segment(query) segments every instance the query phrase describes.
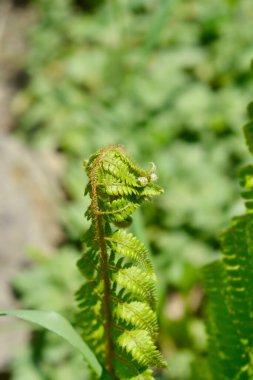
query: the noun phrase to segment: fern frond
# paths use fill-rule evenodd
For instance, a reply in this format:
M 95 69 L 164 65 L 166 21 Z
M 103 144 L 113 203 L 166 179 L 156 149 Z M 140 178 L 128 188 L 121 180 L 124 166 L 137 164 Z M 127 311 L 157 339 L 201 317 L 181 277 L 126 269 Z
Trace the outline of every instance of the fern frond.
M 208 307 L 208 322 L 207 326 L 209 341 L 209 364 L 214 380 L 236 379 L 236 376 L 247 363 L 247 359 L 245 355 L 245 350 L 239 334 L 238 334 L 233 316 L 230 311 L 229 289 L 227 288 L 226 279 L 226 270 L 222 261 L 217 261 L 205 267 L 204 272 L 206 290 L 210 300 Z
M 146 247 L 131 234 L 120 228 L 130 224 L 132 213 L 139 207 L 141 203 L 162 192 L 161 188 L 153 183 L 156 179 L 154 163 L 148 171 L 140 169 L 127 155 L 122 146 L 110 146 L 97 152 L 83 165 L 89 178 L 85 193 L 90 195 L 91 203 L 85 214 L 91 222 L 91 226 L 84 239 L 88 249 L 78 261 L 78 267 L 87 281 L 76 294 L 80 309 L 77 320 L 83 335 L 97 354 L 101 362 L 113 378 L 123 380 L 153 380 L 152 372 L 150 367 L 162 367 L 167 366 L 155 345 L 158 327 L 155 311 L 156 293 L 156 278 Z
M 233 218 L 230 227 L 223 232 L 221 239 L 222 256 L 220 260 L 208 266 L 204 270 L 204 274 L 207 293 L 209 297 L 208 310 L 209 359 L 209 368 L 214 380 L 225 380 L 229 379 L 238 380 L 251 380 L 253 377 L 253 362 L 252 358 L 253 334 L 253 298 L 252 294 L 253 284 L 253 166 L 252 165 L 241 168 L 240 175 L 240 182 L 243 189 L 242 194 L 245 200 L 246 214 Z M 249 150 L 253 154 L 253 102 L 248 108 L 250 120 L 244 127 L 244 132 Z
M 218 380 L 234 379 L 239 380 L 251 380 L 253 373 L 252 358 L 253 330 L 253 305 L 252 290 L 253 268 L 253 221 L 252 214 L 248 213 L 239 217 L 234 218 L 230 227 L 221 235 L 221 242 L 223 255 L 221 260 L 206 267 L 204 271 L 206 290 L 209 297 L 208 320 L 209 346 L 209 357 L 210 369 L 213 374 L 213 379 Z
M 253 218 L 251 213 L 233 219 L 231 227 L 223 234 L 221 239 L 224 255 L 223 261 L 226 269 L 227 287 L 229 287 L 229 300 L 230 310 L 237 330 L 246 347 L 250 350 L 253 342 L 253 303 L 252 290 L 253 268 Z

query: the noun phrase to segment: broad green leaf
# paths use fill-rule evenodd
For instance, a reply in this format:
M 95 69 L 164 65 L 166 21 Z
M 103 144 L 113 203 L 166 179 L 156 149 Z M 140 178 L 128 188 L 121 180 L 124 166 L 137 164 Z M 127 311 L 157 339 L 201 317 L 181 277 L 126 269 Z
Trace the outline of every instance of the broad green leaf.
M 102 372 L 102 367 L 93 353 L 87 345 L 81 338 L 69 322 L 61 315 L 55 312 L 51 311 L 27 310 L 0 310 L 0 316 L 14 316 L 23 320 L 34 323 L 58 335 L 64 339 L 80 352 L 84 358 L 88 363 L 95 373 L 100 377 Z

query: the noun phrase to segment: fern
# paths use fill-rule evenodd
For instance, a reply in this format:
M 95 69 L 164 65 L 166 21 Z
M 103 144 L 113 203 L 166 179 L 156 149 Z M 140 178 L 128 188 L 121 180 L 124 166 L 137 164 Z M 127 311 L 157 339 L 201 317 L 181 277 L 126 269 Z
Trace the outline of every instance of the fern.
M 206 366 L 205 377 L 215 380 L 248 380 L 253 378 L 253 256 L 253 165 L 242 168 L 240 172 L 240 180 L 243 190 L 241 195 L 245 198 L 246 214 L 233 218 L 231 225 L 221 236 L 222 258 L 204 268 L 204 275 L 206 290 L 209 299 L 208 306 L 208 319 L 207 328 L 209 339 L 209 347 L 208 366 Z M 248 107 L 250 120 L 243 129 L 249 149 L 253 154 L 253 103 Z M 194 379 L 204 379 L 203 372 Z
M 161 188 L 153 183 L 156 179 L 155 168 L 153 164 L 150 170 L 141 170 L 133 161 L 129 159 L 122 147 L 112 145 L 97 151 L 84 165 L 89 181 L 85 193 L 90 195 L 91 203 L 85 214 L 87 218 L 91 220 L 91 225 L 84 238 L 87 247 L 86 251 L 78 262 L 78 266 L 86 281 L 76 294 L 80 309 L 77 318 L 84 339 L 95 352 L 99 360 L 114 379 L 153 380 L 151 367 L 166 367 L 164 360 L 155 345 L 158 328 L 155 310 L 156 304 L 156 277 L 146 249 L 131 233 L 127 233 L 123 228 L 128 226 L 131 222 L 131 215 L 143 202 L 162 192 Z

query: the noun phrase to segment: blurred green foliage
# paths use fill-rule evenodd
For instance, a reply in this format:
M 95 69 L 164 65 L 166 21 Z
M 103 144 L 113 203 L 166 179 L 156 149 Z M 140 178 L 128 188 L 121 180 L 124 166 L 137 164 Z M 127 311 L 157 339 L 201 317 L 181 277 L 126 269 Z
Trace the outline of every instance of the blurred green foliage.
M 190 378 L 190 366 L 196 353 L 205 351 L 205 334 L 202 317 L 200 278 L 200 267 L 215 257 L 218 249 L 217 234 L 226 224 L 230 216 L 241 210 L 235 177 L 238 167 L 247 157 L 240 127 L 243 123 L 245 106 L 251 97 L 252 80 L 248 67 L 252 55 L 251 24 L 253 13 L 251 0 L 215 0 L 208 2 L 197 0 L 121 0 L 115 1 L 33 0 L 40 16 L 30 35 L 30 48 L 25 69 L 29 82 L 15 100 L 14 107 L 19 123 L 17 134 L 35 147 L 59 152 L 65 163 L 65 171 L 61 181 L 68 200 L 60 205 L 61 221 L 65 228 L 69 254 L 75 263 L 75 253 L 80 252 L 79 239 L 87 225 L 82 213 L 86 206 L 82 192 L 85 181 L 81 168 L 83 160 L 100 147 L 110 143 L 122 143 L 139 163 L 155 161 L 159 175 L 159 184 L 165 188 L 165 193 L 153 204 L 146 206 L 138 217 L 138 225 L 133 226 L 152 249 L 157 272 L 160 278 L 160 300 L 161 344 L 170 365 L 170 373 L 163 375 L 162 379 L 185 380 Z M 33 286 L 34 276 L 55 300 L 52 309 L 65 312 L 72 310 L 75 304 L 65 297 L 64 286 L 72 290 L 78 272 L 64 275 L 69 267 L 60 253 L 53 261 L 22 273 L 16 280 L 16 286 L 22 297 L 25 306 L 51 308 L 50 297 L 47 302 L 42 293 L 34 294 Z M 61 365 L 53 364 L 50 374 L 38 375 L 40 380 L 63 379 Z M 33 363 L 29 356 L 30 346 L 18 365 L 28 368 Z M 54 260 L 63 260 L 56 268 L 59 278 L 55 282 L 53 266 Z M 45 358 L 51 346 L 47 338 L 42 348 Z M 14 370 L 13 380 L 22 380 L 19 370 Z M 73 368 L 75 379 L 85 375 Z M 59 352 L 64 349 L 58 344 Z

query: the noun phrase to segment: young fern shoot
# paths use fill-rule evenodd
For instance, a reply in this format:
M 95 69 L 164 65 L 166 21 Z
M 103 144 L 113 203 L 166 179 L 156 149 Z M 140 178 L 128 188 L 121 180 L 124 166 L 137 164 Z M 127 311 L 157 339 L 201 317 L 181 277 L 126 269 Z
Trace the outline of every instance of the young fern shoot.
M 77 293 L 77 298 L 80 309 L 77 318 L 84 339 L 94 351 L 102 364 L 114 379 L 153 380 L 151 367 L 165 367 L 166 363 L 155 345 L 158 328 L 155 308 L 156 298 L 155 289 L 156 277 L 147 251 L 142 243 L 130 233 L 126 232 L 125 228 L 131 223 L 131 214 L 139 207 L 141 203 L 161 193 L 162 189 L 154 183 L 156 177 L 154 163 L 150 170 L 142 170 L 128 157 L 122 146 L 111 145 L 96 152 L 85 164 L 85 170 L 89 178 L 85 193 L 90 195 L 91 203 L 84 215 L 91 221 L 91 225 L 85 236 L 86 251 L 78 262 L 78 266 L 86 281 Z

